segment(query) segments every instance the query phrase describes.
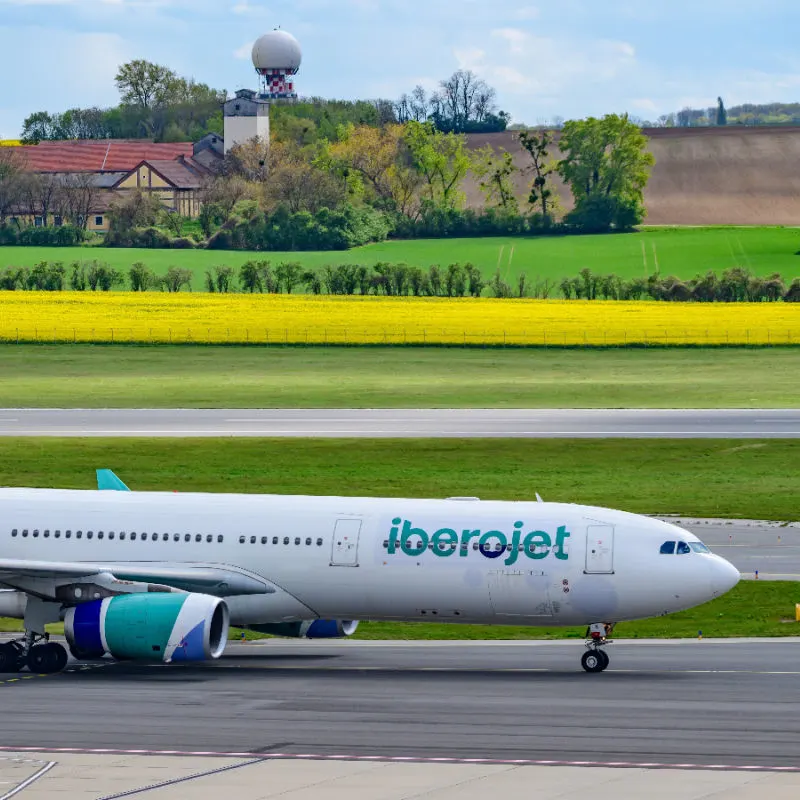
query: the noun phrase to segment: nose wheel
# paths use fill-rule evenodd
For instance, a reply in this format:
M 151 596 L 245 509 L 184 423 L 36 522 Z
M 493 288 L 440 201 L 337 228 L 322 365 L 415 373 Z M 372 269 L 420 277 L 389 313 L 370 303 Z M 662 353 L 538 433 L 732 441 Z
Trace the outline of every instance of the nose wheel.
M 584 670 L 591 673 L 596 673 L 604 671 L 608 666 L 610 662 L 610 658 L 603 650 L 597 649 L 590 649 L 585 652 L 581 659 L 581 664 Z
M 581 659 L 581 665 L 586 672 L 593 673 L 603 672 L 609 666 L 610 658 L 603 648 L 612 641 L 610 637 L 614 628 L 614 623 L 596 623 L 589 626 L 587 630 L 585 644 L 587 649 Z

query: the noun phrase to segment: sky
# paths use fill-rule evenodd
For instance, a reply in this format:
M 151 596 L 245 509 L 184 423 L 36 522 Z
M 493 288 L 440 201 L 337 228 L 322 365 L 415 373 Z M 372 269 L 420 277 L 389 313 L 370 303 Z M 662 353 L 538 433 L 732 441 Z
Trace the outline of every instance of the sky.
M 514 121 L 528 124 L 622 111 L 649 120 L 686 106 L 707 107 L 721 95 L 728 106 L 743 102 L 800 101 L 800 51 L 796 46 L 796 31 L 800 29 L 800 4 L 795 0 L 564 0 L 547 3 L 533 0 L 187 0 L 0 0 L 0 139 L 17 137 L 25 117 L 37 110 L 62 111 L 70 107 L 109 106 L 119 102 L 113 78 L 119 65 L 134 58 L 150 59 L 219 89 L 255 88 L 257 82 L 250 60 L 250 46 L 259 35 L 279 26 L 298 37 L 305 57 L 295 85 L 300 94 L 335 98 L 396 98 L 419 83 L 430 89 L 458 68 L 471 69 L 497 89 L 499 106 L 510 113 Z

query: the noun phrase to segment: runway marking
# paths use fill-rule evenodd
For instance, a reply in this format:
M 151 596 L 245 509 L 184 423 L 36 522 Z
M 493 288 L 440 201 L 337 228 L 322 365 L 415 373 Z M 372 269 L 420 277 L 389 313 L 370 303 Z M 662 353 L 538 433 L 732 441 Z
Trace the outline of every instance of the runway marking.
M 57 762 L 50 761 L 34 774 L 24 781 L 8 792 L 0 796 L 0 800 L 9 800 L 27 788 L 49 771 L 55 766 Z
M 463 674 L 477 673 L 482 674 L 536 674 L 540 673 L 553 674 L 584 674 L 579 670 L 565 670 L 542 667 L 499 668 L 485 667 L 395 667 L 373 666 L 320 666 L 311 664 L 285 665 L 262 665 L 236 664 L 222 665 L 218 663 L 209 668 L 213 670 L 298 671 L 346 672 L 409 673 L 427 672 L 432 673 Z M 656 670 L 615 668 L 608 669 L 608 674 L 641 674 L 664 675 L 686 674 L 697 675 L 725 675 L 800 676 L 800 671 L 695 669 Z M 159 667 L 162 665 L 142 665 L 149 667 Z
M 352 754 L 327 754 L 270 752 L 266 753 L 213 751 L 130 749 L 115 748 L 31 747 L 0 746 L 0 752 L 34 752 L 91 755 L 130 755 L 196 757 L 247 758 L 249 762 L 215 770 L 220 772 L 267 760 L 376 762 L 385 763 L 424 763 L 505 765 L 522 766 L 541 766 L 625 768 L 632 769 L 678 769 L 698 771 L 765 772 L 800 773 L 800 766 L 777 766 L 722 764 L 703 764 L 695 762 L 681 762 L 677 763 L 634 761 L 607 761 L 552 759 L 509 759 L 454 757 L 358 755 Z M 144 790 L 139 790 L 109 796 L 103 800 L 124 797 Z
M 203 771 L 179 778 L 170 779 L 139 788 L 109 795 L 102 796 L 99 800 L 116 800 L 120 798 L 128 797 L 158 789 L 179 784 L 198 779 L 238 769 L 262 762 L 266 759 L 259 757 L 245 762 L 214 769 Z

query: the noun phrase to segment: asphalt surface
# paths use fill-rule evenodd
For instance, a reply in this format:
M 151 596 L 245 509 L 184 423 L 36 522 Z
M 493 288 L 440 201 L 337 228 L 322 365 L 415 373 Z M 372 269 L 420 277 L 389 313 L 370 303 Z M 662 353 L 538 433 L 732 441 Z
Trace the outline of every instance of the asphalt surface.
M 645 409 L 622 410 L 544 409 L 533 410 L 493 409 L 287 409 L 283 410 L 179 409 L 0 409 L 0 436 L 200 436 L 447 437 L 650 438 L 800 438 L 800 409 L 739 410 Z
M 585 674 L 579 666 L 582 643 L 430 643 L 291 642 L 271 641 L 232 646 L 220 662 L 185 666 L 111 665 L 77 670 L 60 675 L 0 683 L 3 724 L 0 742 L 4 747 L 97 748 L 401 757 L 503 758 L 738 765 L 743 766 L 800 766 L 799 641 L 775 641 L 619 643 L 610 646 L 611 666 L 603 675 Z
M 757 521 L 674 519 L 661 517 L 674 522 L 696 534 L 712 551 L 725 558 L 737 567 L 745 579 L 755 579 L 758 572 L 758 579 L 800 581 L 800 523 L 787 524 Z

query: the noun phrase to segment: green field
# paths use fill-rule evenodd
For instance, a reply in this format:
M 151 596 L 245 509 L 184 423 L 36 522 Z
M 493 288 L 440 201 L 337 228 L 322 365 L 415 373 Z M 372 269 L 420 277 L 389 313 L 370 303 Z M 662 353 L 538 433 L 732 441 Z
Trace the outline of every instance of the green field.
M 778 272 L 790 280 L 800 274 L 800 230 L 776 227 L 720 228 L 645 228 L 637 233 L 564 237 L 445 239 L 384 242 L 344 252 L 277 253 L 120 249 L 95 247 L 61 248 L 0 247 L 0 266 L 31 266 L 39 261 L 102 260 L 126 272 L 132 263 L 141 261 L 160 274 L 173 265 L 195 270 L 195 289 L 202 289 L 204 271 L 214 265 L 238 266 L 250 259 L 269 259 L 274 265 L 283 261 L 298 261 L 309 267 L 317 268 L 327 264 L 356 263 L 368 265 L 384 261 L 427 267 L 432 264 L 473 263 L 489 278 L 498 268 L 509 282 L 524 271 L 534 283 L 537 279 L 557 280 L 573 276 L 586 267 L 597 273 L 614 273 L 625 278 L 650 275 L 658 269 L 662 275 L 674 275 L 687 279 L 698 273 L 738 266 L 746 267 L 761 275 Z
M 530 499 L 537 491 L 547 500 L 616 507 L 634 512 L 786 520 L 798 518 L 797 488 L 800 484 L 800 440 L 720 440 L 416 439 L 405 440 L 191 438 L 178 440 L 158 438 L 70 439 L 42 438 L 0 438 L 0 486 L 95 488 L 95 468 L 113 468 L 133 490 L 233 492 L 404 497 L 478 496 L 499 499 Z
M 288 348 L 50 345 L 0 345 L 0 407 L 292 407 L 506 407 L 510 408 L 563 407 L 743 408 L 795 407 L 800 396 L 800 350 L 791 348 L 760 349 L 612 350 L 514 350 L 292 347 Z
M 800 588 L 790 582 L 761 582 L 750 581 L 741 583 L 726 595 L 705 605 L 665 617 L 619 624 L 614 633 L 614 639 L 669 638 L 696 638 L 700 631 L 705 638 L 725 637 L 800 636 L 800 624 L 795 621 L 795 604 L 800 601 Z M 365 622 L 360 624 L 353 639 L 370 640 L 537 639 L 582 639 L 586 630 L 582 628 L 534 628 L 530 627 L 388 622 Z M 21 631 L 21 621 L 0 618 L 0 631 Z M 246 631 L 247 640 L 267 638 L 260 634 Z M 47 626 L 52 633 L 61 633 L 64 627 L 59 624 Z M 240 639 L 240 631 L 231 630 L 231 639 Z

